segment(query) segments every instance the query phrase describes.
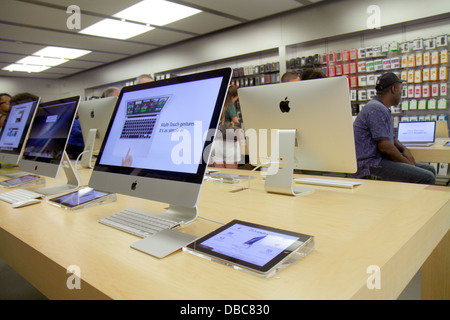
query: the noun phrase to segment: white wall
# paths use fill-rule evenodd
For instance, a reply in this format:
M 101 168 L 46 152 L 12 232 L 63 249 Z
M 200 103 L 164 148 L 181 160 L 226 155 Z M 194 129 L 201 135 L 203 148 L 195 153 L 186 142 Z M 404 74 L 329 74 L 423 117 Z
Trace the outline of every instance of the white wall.
M 186 67 L 271 49 L 360 31 L 367 29 L 367 22 L 370 16 L 366 11 L 369 6 L 374 5 L 380 7 L 381 27 L 413 20 L 420 19 L 450 12 L 450 0 L 378 0 L 339 0 L 293 12 L 202 37 L 145 54 L 57 81 L 49 80 L 24 80 L 16 78 L 0 78 L 0 87 L 6 91 L 10 88 L 9 92 L 29 91 L 42 96 L 44 100 L 57 96 L 66 96 L 78 94 L 84 96 L 84 89 L 94 87 L 135 77 L 143 73 L 154 73 Z M 440 21 L 436 27 L 438 33 L 450 33 L 450 25 Z
M 27 92 L 40 96 L 42 99 L 42 101 L 48 101 L 60 98 L 62 96 L 66 95 L 69 90 L 67 90 L 62 86 L 66 85 L 59 80 L 47 79 L 40 79 L 18 78 L 0 77 L 0 92 L 5 92 L 13 95 L 18 93 Z M 73 95 L 79 95 L 80 93 L 84 93 L 84 88 L 79 88 L 73 91 Z
M 389 43 L 393 41 L 401 42 L 413 40 L 419 38 L 435 37 L 442 34 L 450 34 L 450 24 L 447 20 L 439 19 L 431 21 L 425 21 L 421 23 L 403 25 L 403 24 L 388 27 L 377 30 L 372 30 L 359 32 L 348 35 L 343 38 L 331 39 L 323 39 L 306 43 L 295 44 L 287 47 L 286 60 L 297 57 L 306 56 L 340 50 L 363 47 L 378 46 L 384 43 Z

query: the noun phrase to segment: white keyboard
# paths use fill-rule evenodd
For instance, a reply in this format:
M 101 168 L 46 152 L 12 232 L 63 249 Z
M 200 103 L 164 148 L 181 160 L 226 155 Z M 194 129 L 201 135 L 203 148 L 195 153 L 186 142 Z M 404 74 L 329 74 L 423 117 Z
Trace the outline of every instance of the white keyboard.
M 138 236 L 144 238 L 163 230 L 172 228 L 179 225 L 180 223 L 159 217 L 157 214 L 153 214 L 143 211 L 129 208 L 99 220 L 99 222 L 106 225 Z
M 42 194 L 28 190 L 24 189 L 17 189 L 3 193 L 0 194 L 0 200 L 13 204 L 31 199 L 36 199 L 41 198 L 44 196 Z
M 293 180 L 297 183 L 309 184 L 323 186 L 339 187 L 343 188 L 347 188 L 351 189 L 363 183 L 359 182 L 340 180 L 332 180 L 328 179 L 312 178 L 298 178 Z

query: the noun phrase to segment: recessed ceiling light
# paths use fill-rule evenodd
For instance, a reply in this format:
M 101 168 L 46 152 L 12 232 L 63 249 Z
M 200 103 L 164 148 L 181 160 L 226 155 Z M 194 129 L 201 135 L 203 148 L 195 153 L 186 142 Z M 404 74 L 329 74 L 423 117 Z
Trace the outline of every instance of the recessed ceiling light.
M 201 12 L 202 11 L 175 3 L 163 0 L 145 0 L 136 4 L 113 15 L 115 17 L 138 22 L 146 23 L 154 25 L 161 26 L 177 21 Z
M 150 31 L 154 28 L 139 24 L 127 22 L 111 19 L 104 19 L 80 31 L 79 33 L 97 36 L 125 40 L 143 33 Z
M 91 51 L 87 50 L 58 47 L 52 46 L 48 46 L 36 52 L 33 55 L 37 56 L 48 57 L 56 58 L 73 59 L 80 57 L 91 52 Z
M 38 66 L 56 66 L 65 62 L 69 61 L 70 60 L 59 58 L 51 58 L 36 56 L 29 56 L 17 61 L 17 64 L 40 65 Z
M 68 61 L 82 56 L 92 51 L 77 49 L 58 47 L 48 46 L 34 53 L 34 54 L 21 59 L 15 63 L 3 68 L 2 70 L 6 70 L 11 72 L 15 71 L 22 72 L 41 72 L 50 68 L 51 67 L 59 65 Z
M 32 65 L 18 64 L 12 64 L 8 66 L 3 68 L 2 70 L 6 70 L 11 72 L 15 71 L 22 72 L 29 72 L 29 73 L 33 72 L 33 73 L 37 72 L 41 72 L 50 68 L 51 67 L 43 66 Z

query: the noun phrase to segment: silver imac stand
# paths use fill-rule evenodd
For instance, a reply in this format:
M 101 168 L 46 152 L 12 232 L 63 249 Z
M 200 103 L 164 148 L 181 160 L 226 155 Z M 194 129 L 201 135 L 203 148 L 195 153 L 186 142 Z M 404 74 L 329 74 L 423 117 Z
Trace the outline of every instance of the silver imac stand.
M 81 158 L 81 166 L 85 168 L 93 168 L 92 161 L 92 160 L 94 149 L 95 140 L 97 132 L 97 129 L 90 129 L 90 130 L 85 143 L 85 147 Z
M 187 224 L 194 221 L 197 217 L 198 213 L 197 207 L 187 207 L 174 205 L 170 205 L 168 209 L 164 212 L 159 215 L 160 216 L 164 218 L 166 218 L 170 220 L 179 222 L 181 226 L 182 225 Z
M 295 159 L 295 152 L 294 154 L 295 145 L 296 129 L 279 129 L 278 133 L 279 153 L 278 158 L 273 162 L 279 162 L 277 171 L 272 175 L 269 168 L 266 178 L 265 185 L 265 189 L 267 192 L 291 195 L 297 196 L 304 195 L 314 192 L 314 189 L 298 187 L 294 186 L 293 174 Z M 274 149 L 272 147 L 272 155 Z
M 71 162 L 69 157 L 65 151 L 64 151 L 62 160 L 60 165 L 63 166 L 65 174 L 67 178 L 67 184 L 61 186 L 49 188 L 45 188 L 36 190 L 36 192 L 45 195 L 43 196 L 48 196 L 57 194 L 61 194 L 67 192 L 76 190 L 83 186 L 82 180 L 78 172 L 74 167 Z

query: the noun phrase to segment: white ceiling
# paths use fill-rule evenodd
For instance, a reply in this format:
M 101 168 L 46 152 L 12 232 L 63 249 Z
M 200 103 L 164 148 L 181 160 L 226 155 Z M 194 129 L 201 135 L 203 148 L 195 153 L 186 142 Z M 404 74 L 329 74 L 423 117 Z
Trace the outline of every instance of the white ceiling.
M 5 76 L 58 79 L 64 77 L 159 48 L 181 41 L 190 39 L 213 32 L 284 12 L 301 8 L 323 0 L 170 0 L 170 1 L 203 10 L 198 14 L 178 21 L 126 40 L 118 40 L 79 34 L 79 30 L 67 28 L 67 21 L 72 14 L 66 12 L 68 6 L 77 5 L 81 10 L 81 30 L 142 0 L 1 0 L 0 37 L 0 76 Z M 4 67 L 47 46 L 57 46 L 89 50 L 93 51 L 79 59 L 73 60 L 39 73 L 12 72 L 1 70 Z

